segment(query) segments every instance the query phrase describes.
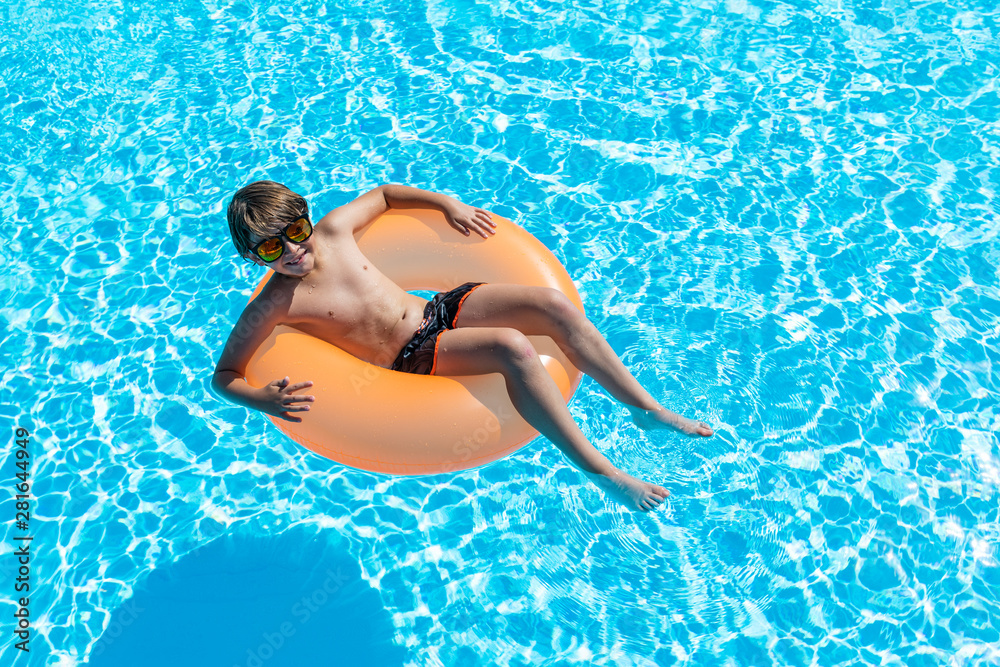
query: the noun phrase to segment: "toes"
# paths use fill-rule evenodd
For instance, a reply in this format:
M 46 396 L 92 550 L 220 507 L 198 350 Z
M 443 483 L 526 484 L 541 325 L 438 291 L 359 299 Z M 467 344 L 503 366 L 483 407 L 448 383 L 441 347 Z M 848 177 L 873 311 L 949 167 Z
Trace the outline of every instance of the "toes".
M 651 495 L 644 498 L 641 504 L 647 512 L 648 511 L 657 508 L 663 502 L 663 498 L 658 497 L 655 495 Z
M 660 486 L 653 486 L 653 492 L 657 497 L 658 495 L 661 502 L 669 496 L 669 492 L 664 488 Z

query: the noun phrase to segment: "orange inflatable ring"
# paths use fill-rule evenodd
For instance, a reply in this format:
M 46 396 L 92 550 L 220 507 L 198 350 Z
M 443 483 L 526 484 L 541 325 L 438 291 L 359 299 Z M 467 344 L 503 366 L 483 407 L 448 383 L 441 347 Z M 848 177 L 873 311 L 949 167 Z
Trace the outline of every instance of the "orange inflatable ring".
M 477 467 L 508 455 L 539 435 L 513 409 L 501 374 L 456 377 L 424 376 L 393 371 L 363 361 L 332 345 L 288 327 L 278 326 L 254 354 L 247 368 L 247 382 L 256 387 L 287 375 L 294 381 L 313 380 L 314 386 L 308 391 L 317 398 L 311 411 L 300 413 L 302 423 L 270 418 L 290 438 L 323 456 L 357 469 L 405 475 L 433 474 Z M 361 250 L 384 274 L 405 290 L 446 291 L 468 281 L 537 285 L 559 289 L 583 312 L 581 299 L 567 272 L 549 250 L 531 234 L 506 219 L 493 215 L 497 233 L 486 240 L 473 233 L 466 237 L 448 225 L 441 211 L 395 208 L 383 214 L 355 236 Z M 568 403 L 582 376 L 550 338 L 533 336 L 531 342 Z M 269 278 L 270 272 L 258 286 L 254 299 Z

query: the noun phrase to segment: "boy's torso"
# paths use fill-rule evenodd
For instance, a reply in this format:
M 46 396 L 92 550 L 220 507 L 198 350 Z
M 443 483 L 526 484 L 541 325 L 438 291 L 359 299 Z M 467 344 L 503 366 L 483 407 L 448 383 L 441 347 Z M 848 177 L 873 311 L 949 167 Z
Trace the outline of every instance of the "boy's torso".
M 361 252 L 352 235 L 317 226 L 312 246 L 315 257 L 315 267 L 304 277 L 277 276 L 273 289 L 288 291 L 290 297 L 287 313 L 281 322 L 335 345 L 358 358 L 383 367 L 390 366 L 399 352 L 411 338 L 421 321 L 426 300 L 406 292 L 377 269 Z

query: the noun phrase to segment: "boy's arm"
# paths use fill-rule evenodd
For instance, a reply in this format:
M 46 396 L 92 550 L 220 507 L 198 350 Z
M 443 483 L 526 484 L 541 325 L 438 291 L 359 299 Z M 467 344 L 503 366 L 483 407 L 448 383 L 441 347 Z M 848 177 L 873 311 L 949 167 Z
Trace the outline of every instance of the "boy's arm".
M 246 367 L 254 351 L 267 337 L 278 322 L 277 309 L 262 295 L 247 306 L 230 335 L 213 375 L 212 386 L 220 395 L 237 404 L 294 422 L 301 422 L 301 418 L 294 417 L 291 413 L 310 410 L 308 403 L 315 401 L 313 396 L 292 393 L 313 385 L 310 381 L 291 384 L 288 377 L 273 381 L 263 387 L 253 387 L 248 384 L 245 377 Z
M 467 236 L 473 231 L 485 238 L 494 232 L 495 225 L 489 213 L 482 209 L 468 206 L 449 196 L 398 184 L 386 184 L 367 192 L 348 204 L 333 210 L 324 219 L 334 225 L 347 230 L 352 234 L 356 234 L 379 215 L 391 208 L 433 208 L 442 211 L 451 226 Z

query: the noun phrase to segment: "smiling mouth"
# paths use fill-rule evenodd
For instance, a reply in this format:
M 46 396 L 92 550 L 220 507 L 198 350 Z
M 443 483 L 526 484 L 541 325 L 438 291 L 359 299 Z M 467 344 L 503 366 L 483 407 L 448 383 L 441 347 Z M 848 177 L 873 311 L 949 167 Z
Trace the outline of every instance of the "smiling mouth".
M 305 253 L 300 254 L 297 258 L 286 263 L 286 264 L 290 266 L 294 266 L 300 264 L 304 258 L 305 254 Z

